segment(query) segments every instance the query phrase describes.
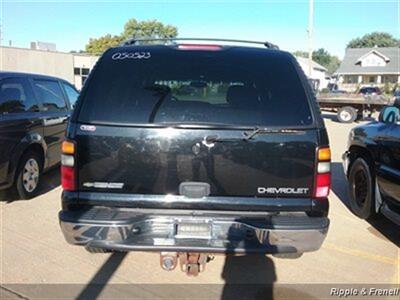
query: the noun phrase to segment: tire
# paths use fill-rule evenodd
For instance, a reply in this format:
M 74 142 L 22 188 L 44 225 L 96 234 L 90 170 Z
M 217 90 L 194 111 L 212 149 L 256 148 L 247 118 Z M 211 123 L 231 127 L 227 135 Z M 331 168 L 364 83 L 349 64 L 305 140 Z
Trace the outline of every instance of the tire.
M 340 108 L 337 113 L 337 119 L 342 123 L 350 123 L 354 122 L 357 118 L 357 110 L 354 108 L 350 106 L 346 106 L 341 108 Z
M 29 151 L 24 153 L 19 162 L 18 167 L 16 173 L 14 185 L 14 189 L 17 195 L 21 199 L 30 199 L 34 197 L 38 194 L 39 186 L 42 173 L 43 164 L 41 159 L 37 152 Z
M 375 209 L 375 192 L 374 177 L 366 161 L 362 158 L 357 158 L 351 166 L 349 174 L 349 189 L 350 207 L 354 214 L 363 219 L 369 219 L 373 218 L 376 214 Z

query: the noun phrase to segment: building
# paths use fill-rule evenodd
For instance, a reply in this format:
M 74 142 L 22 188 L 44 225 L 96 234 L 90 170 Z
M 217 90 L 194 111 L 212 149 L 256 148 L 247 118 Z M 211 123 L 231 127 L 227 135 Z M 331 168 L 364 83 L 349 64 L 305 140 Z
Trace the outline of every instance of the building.
M 80 53 L 67 53 L 49 50 L 33 49 L 10 47 L 0 46 L 0 71 L 9 71 L 20 72 L 35 73 L 59 77 L 64 79 L 75 85 L 78 90 L 82 89 L 83 84 L 91 70 L 97 61 L 99 57 Z
M 87 54 L 77 53 L 73 55 L 73 66 L 74 78 L 73 82 L 76 87 L 80 90 L 82 88 L 85 81 L 87 79 L 90 72 L 96 63 L 99 58 L 98 56 L 92 56 Z
M 312 69 L 311 76 L 309 76 L 309 60 L 308 58 L 300 57 L 296 57 L 297 60 L 299 64 L 308 78 L 313 80 L 317 82 L 318 88 L 320 90 L 327 87 L 330 79 L 328 75 L 327 74 L 327 69 L 314 61 L 312 61 Z
M 383 47 L 381 48 L 376 47 L 372 48 L 350 48 L 346 49 L 345 56 L 339 68 L 336 72 L 339 80 L 339 88 L 350 91 L 356 90 L 359 86 L 366 85 L 373 85 L 383 87 L 386 83 L 393 84 L 400 83 L 400 47 Z

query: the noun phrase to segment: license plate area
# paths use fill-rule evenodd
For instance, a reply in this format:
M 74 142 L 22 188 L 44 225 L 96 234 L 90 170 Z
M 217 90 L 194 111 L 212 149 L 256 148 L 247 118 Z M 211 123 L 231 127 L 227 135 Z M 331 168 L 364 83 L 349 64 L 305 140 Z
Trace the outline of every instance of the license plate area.
M 207 222 L 194 222 L 182 221 L 178 221 L 175 226 L 175 238 L 198 239 L 210 239 L 212 235 L 212 228 L 211 223 Z

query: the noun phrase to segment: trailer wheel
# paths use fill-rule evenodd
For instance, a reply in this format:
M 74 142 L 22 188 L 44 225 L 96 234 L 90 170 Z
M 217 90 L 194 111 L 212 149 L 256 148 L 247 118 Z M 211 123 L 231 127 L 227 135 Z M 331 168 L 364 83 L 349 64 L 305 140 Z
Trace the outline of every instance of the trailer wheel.
M 350 106 L 346 106 L 341 108 L 340 108 L 337 113 L 337 117 L 340 123 L 350 123 L 354 122 L 357 118 L 357 110 L 354 108 Z

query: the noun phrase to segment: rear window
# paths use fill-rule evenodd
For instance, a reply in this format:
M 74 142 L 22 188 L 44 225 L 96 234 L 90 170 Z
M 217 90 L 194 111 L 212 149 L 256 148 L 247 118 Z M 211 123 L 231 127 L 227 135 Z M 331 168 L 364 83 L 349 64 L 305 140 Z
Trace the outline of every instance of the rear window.
M 151 47 L 143 49 L 134 48 L 127 50 L 116 49 L 106 54 L 97 65 L 83 99 L 83 103 L 79 115 L 79 121 L 86 123 L 141 124 L 217 124 L 240 126 L 303 126 L 312 124 L 312 116 L 306 95 L 296 70 L 290 57 L 277 52 L 260 49 L 248 49 L 234 48 L 218 51 L 189 51 L 172 49 L 167 47 Z

